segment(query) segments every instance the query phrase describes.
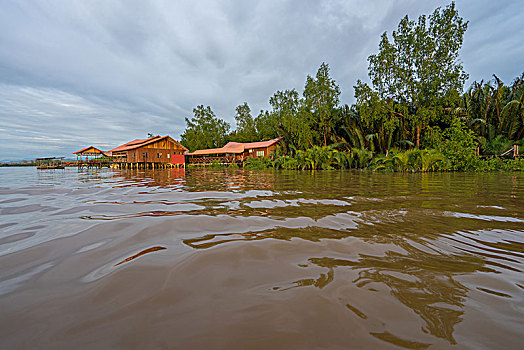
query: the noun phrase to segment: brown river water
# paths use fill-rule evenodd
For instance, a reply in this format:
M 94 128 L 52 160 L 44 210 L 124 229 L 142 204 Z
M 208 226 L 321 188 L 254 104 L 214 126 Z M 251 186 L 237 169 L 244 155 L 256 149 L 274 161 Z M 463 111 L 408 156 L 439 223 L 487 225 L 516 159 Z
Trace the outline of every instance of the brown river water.
M 41 171 L 29 168 L 0 168 L 0 349 L 346 349 L 350 348 L 387 349 L 516 349 L 524 347 L 524 173 L 381 174 L 355 171 L 290 172 L 221 170 L 79 171 L 75 168 Z

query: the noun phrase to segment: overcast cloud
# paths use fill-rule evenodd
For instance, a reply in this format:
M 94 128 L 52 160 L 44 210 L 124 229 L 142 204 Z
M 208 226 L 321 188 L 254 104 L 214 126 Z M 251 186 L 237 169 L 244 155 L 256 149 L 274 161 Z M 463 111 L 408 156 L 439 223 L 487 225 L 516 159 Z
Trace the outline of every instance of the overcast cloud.
M 268 106 L 269 97 L 277 90 L 295 88 L 301 92 L 307 75 L 314 75 L 322 62 L 330 64 L 331 75 L 342 88 L 341 103 L 352 103 L 356 79 L 367 80 L 367 56 L 377 52 L 379 37 L 384 31 L 391 32 L 406 13 L 413 19 L 423 13 L 430 14 L 436 7 L 448 5 L 447 1 L 386 0 L 272 1 L 133 1 L 129 0 L 115 1 L 12 1 L 0 0 L 0 161 L 45 156 L 72 156 L 72 152 L 89 145 L 110 149 L 131 139 L 146 137 L 149 132 L 179 138 L 185 127 L 184 117 L 190 117 L 196 104 L 210 105 L 217 115 L 234 125 L 234 108 L 245 101 L 249 103 L 254 115 Z M 473 80 L 490 79 L 494 72 L 507 83 L 524 71 L 524 1 L 457 0 L 456 4 L 461 16 L 470 21 L 462 51 L 462 60 L 470 78 L 467 87 Z

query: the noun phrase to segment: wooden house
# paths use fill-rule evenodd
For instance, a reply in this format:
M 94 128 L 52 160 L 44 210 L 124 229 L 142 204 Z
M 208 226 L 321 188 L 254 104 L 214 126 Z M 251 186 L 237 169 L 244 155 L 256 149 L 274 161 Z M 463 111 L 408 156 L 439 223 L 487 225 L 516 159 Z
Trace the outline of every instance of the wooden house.
M 141 167 L 146 168 L 169 167 L 179 167 L 185 165 L 185 153 L 188 149 L 167 135 L 165 136 L 156 136 L 146 139 L 138 139 L 128 142 L 109 151 L 111 154 L 112 163 L 117 167 L 122 168 Z
M 110 162 L 109 158 L 110 154 L 99 149 L 93 146 L 90 146 L 72 153 L 77 155 L 77 165 L 79 168 L 86 167 L 100 167 L 109 166 Z
M 227 143 L 224 147 L 220 148 L 197 150 L 188 154 L 188 162 L 193 163 L 208 163 L 214 161 L 218 161 L 222 163 L 238 162 L 242 162 L 248 158 L 257 158 L 269 156 L 276 148 L 281 139 L 279 138 L 266 141 L 246 143 L 232 142 Z

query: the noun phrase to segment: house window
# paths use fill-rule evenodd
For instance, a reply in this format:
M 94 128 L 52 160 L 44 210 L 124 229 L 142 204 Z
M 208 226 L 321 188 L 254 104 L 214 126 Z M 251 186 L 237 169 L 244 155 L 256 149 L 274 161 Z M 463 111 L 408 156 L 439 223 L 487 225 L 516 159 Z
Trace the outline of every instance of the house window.
M 147 152 L 144 152 L 143 154 L 143 158 L 147 158 Z
M 264 155 L 264 151 L 257 151 L 256 154 L 257 157 L 264 157 L 265 153 Z
M 168 152 L 167 156 L 168 160 L 170 158 L 170 154 Z
M 161 158 L 161 153 L 157 153 L 157 158 Z

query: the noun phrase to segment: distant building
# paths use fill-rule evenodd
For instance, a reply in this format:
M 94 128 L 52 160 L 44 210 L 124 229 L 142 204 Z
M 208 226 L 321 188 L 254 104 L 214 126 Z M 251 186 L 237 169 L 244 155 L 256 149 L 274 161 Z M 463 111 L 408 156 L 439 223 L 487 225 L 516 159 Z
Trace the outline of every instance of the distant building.
M 164 136 L 156 136 L 146 139 L 138 139 L 128 142 L 109 151 L 111 154 L 112 162 L 119 167 L 145 167 L 150 168 L 172 166 L 184 166 L 185 162 L 185 158 L 184 154 L 188 149 L 172 138 L 168 135 Z
M 191 153 L 188 153 L 189 161 L 191 163 L 207 163 L 212 161 L 227 162 L 241 162 L 249 158 L 257 158 L 270 156 L 271 152 L 276 150 L 276 147 L 281 138 L 278 138 L 266 141 L 246 143 L 232 142 L 227 143 L 224 147 L 218 148 L 197 150 Z

